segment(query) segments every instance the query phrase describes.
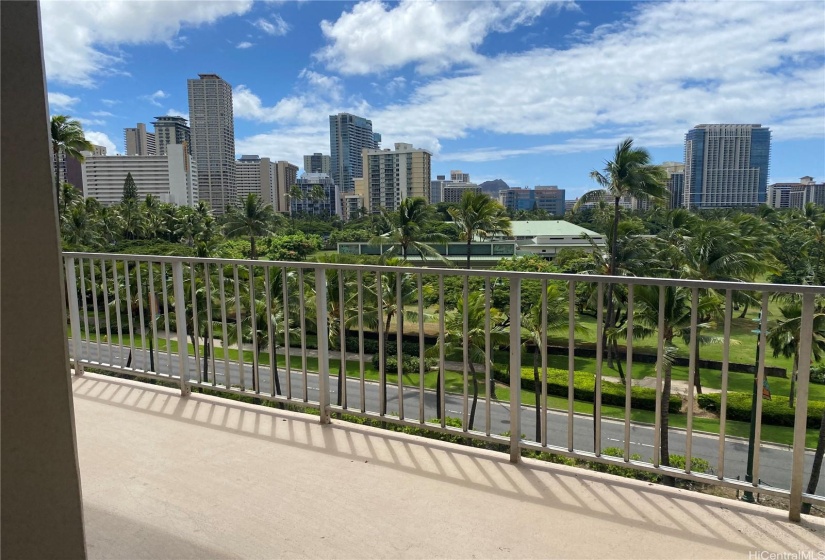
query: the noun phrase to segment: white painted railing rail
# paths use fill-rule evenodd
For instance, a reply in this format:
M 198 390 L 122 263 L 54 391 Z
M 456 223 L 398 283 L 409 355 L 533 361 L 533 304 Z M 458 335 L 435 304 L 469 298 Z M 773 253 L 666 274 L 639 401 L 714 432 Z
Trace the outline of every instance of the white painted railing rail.
M 525 450 L 550 453 L 638 471 L 790 499 L 790 518 L 798 521 L 803 502 L 825 506 L 825 495 L 805 492 L 812 452 L 805 449 L 814 314 L 825 287 L 648 278 L 321 263 L 240 260 L 64 252 L 72 351 L 77 375 L 88 367 L 176 383 L 184 395 L 196 388 L 318 409 L 323 424 L 339 413 L 457 435 L 509 447 L 511 461 L 518 461 Z M 742 440 L 726 435 L 732 313 L 735 299 L 745 294 L 761 306 L 755 384 L 761 388 L 765 379 L 770 302 L 776 296 L 801 300 L 801 339 L 792 448 L 783 449 L 761 442 L 763 393 L 756 390 L 751 482 L 744 482 Z M 694 402 L 695 345 L 700 334 L 699 297 L 711 290 L 724 296 L 719 435 L 695 431 L 694 406 L 687 406 L 685 429 L 663 427 L 669 353 L 663 333 L 677 329 L 690 346 L 687 403 Z M 625 384 L 622 415 L 608 419 L 603 408 L 605 298 L 611 283 L 614 295 L 622 289 L 627 379 L 632 379 L 634 335 L 649 331 L 658 336 L 653 425 L 632 421 L 633 387 Z M 522 375 L 509 375 L 509 403 L 489 397 L 496 375 L 522 371 L 525 330 L 519 327 L 528 315 L 534 318 L 539 339 L 546 342 L 549 322 L 567 334 L 567 385 L 564 406 L 548 405 L 548 344 L 540 344 L 535 366 L 540 375 L 536 403 L 522 404 Z M 577 413 L 575 399 L 577 306 L 582 303 L 576 287 L 585 286 L 596 315 L 596 350 L 592 413 Z M 662 453 L 663 441 L 684 456 L 684 467 L 674 467 Z M 657 308 L 639 299 L 641 287 L 653 287 Z M 695 459 L 710 461 L 713 472 L 695 472 Z M 673 325 L 674 294 L 680 294 L 681 318 Z M 647 325 L 639 325 L 635 314 L 647 304 Z M 412 343 L 413 324 L 418 348 L 404 353 L 405 340 Z M 428 379 L 427 359 L 435 360 L 435 380 Z M 548 302 L 549 285 L 558 285 L 556 301 Z M 424 331 L 429 327 L 438 340 L 429 346 Z M 396 349 L 392 357 L 388 346 L 394 325 Z M 462 363 L 450 374 L 448 357 Z M 619 456 L 603 453 L 609 447 L 619 447 Z M 419 361 L 402 370 L 410 355 Z M 370 354 L 377 354 L 376 367 L 369 367 Z M 386 364 L 391 357 L 398 363 L 390 372 Z M 501 370 L 492 366 L 497 351 Z M 377 352 L 365 351 L 369 339 Z M 538 293 L 538 301 L 523 300 Z M 483 360 L 483 372 L 474 369 Z

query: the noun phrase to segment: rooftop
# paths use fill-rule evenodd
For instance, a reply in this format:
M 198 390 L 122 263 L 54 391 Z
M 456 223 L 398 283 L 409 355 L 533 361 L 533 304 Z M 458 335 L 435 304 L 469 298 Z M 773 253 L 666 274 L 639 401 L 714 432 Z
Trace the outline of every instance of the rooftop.
M 398 558 L 529 558 L 533 557 L 654 558 L 689 556 L 696 558 L 746 558 L 750 551 L 812 551 L 821 546 L 825 520 L 807 517 L 799 524 L 788 522 L 786 512 L 582 470 L 526 460 L 515 466 L 502 454 L 346 423 L 320 424 L 317 417 L 240 403 L 195 393 L 183 399 L 177 390 L 88 373 L 72 380 L 89 558 L 251 557 Z
M 583 234 L 593 237 L 602 237 L 602 234 L 587 229 L 572 223 L 562 220 L 539 220 L 517 221 L 513 220 L 511 224 L 513 235 L 517 237 L 524 236 L 570 236 L 579 237 Z

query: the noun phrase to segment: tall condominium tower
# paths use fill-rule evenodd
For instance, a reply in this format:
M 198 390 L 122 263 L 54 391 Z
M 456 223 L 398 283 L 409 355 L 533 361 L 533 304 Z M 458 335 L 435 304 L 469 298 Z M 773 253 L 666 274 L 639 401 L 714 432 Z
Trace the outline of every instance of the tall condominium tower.
M 383 209 L 391 211 L 397 210 L 402 200 L 412 197 L 419 197 L 429 201 L 431 177 L 431 153 L 425 150 L 413 148 L 412 144 L 396 143 L 394 150 L 363 150 L 362 164 L 366 174 L 363 179 L 357 182 L 359 187 L 354 193 L 362 196 L 364 206 L 370 213 L 378 213 Z
M 191 134 L 190 129 L 185 118 L 171 115 L 155 117 L 157 119 L 152 124 L 154 125 L 156 150 L 158 155 L 166 155 L 166 146 L 170 144 L 187 144 L 190 155 L 192 154 L 191 145 Z
M 340 113 L 336 115 L 330 115 L 330 164 L 332 178 L 342 194 L 354 191 L 354 184 L 353 179 L 363 177 L 362 158 L 362 149 L 370 150 L 377 149 L 381 136 L 373 133 L 371 120 L 346 113 Z
M 330 156 L 319 153 L 313 153 L 315 154 L 303 156 L 304 173 L 321 173 L 330 174 Z
M 752 207 L 767 202 L 767 181 L 769 169 L 770 143 L 770 129 L 757 124 L 703 124 L 695 127 L 686 134 L 685 153 L 684 206 L 690 208 Z
M 188 79 L 188 91 L 192 145 L 192 153 L 198 167 L 198 183 L 200 199 L 208 201 L 216 214 L 223 214 L 228 206 L 238 204 L 235 180 L 235 144 L 231 85 L 215 74 L 199 74 L 199 79 Z
M 684 207 L 684 188 L 685 166 L 682 162 L 665 162 L 660 165 L 665 169 L 668 176 L 666 185 L 670 194 L 668 205 L 669 209 Z
M 124 128 L 124 143 L 126 154 L 130 156 L 137 155 L 145 156 L 150 155 L 156 155 L 156 139 L 154 134 L 146 131 L 146 125 L 139 122 L 135 128 Z
M 273 209 L 277 209 L 276 186 L 276 164 L 266 157 L 262 158 L 257 155 L 242 155 L 236 164 L 236 188 L 238 198 L 242 200 L 250 194 L 257 194 L 264 203 L 272 205 Z

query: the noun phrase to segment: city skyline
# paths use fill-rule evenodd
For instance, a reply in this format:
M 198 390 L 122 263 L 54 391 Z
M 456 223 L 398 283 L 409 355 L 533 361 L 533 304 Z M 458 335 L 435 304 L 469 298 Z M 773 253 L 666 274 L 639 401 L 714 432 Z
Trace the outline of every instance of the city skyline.
M 433 3 L 426 0 L 387 5 L 376 2 L 346 3 L 210 3 L 191 10 L 192 4 L 142 3 L 139 15 L 135 5 L 112 3 L 112 9 L 98 13 L 80 2 L 67 11 L 47 0 L 42 6 L 51 114 L 64 113 L 80 118 L 92 142 L 109 147 L 109 153 L 123 153 L 122 129 L 164 113 L 187 115 L 184 79 L 205 72 L 215 72 L 233 85 L 237 156 L 250 153 L 301 164 L 303 155 L 328 151 L 328 115 L 346 111 L 372 120 L 386 147 L 403 141 L 433 152 L 433 175 L 464 168 L 478 183 L 500 177 L 513 187 L 555 184 L 574 197 L 594 187 L 588 171 L 601 168 L 618 141 L 628 136 L 651 151 L 654 162 L 683 161 L 684 133 L 700 123 L 760 123 L 773 131 L 770 182 L 796 181 L 802 176 L 825 177 L 825 48 L 808 38 L 825 33 L 820 3 L 642 3 Z M 81 38 L 58 33 L 65 20 L 90 32 Z M 397 23 L 394 43 L 379 31 Z

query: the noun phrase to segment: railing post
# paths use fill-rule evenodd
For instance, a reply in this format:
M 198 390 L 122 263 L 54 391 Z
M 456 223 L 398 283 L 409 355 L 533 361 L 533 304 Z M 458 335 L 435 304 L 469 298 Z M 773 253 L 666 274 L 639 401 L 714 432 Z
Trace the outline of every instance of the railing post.
M 188 338 L 186 320 L 186 309 L 183 273 L 183 266 L 180 260 L 172 261 L 173 291 L 175 300 L 174 307 L 177 336 L 179 363 L 180 388 L 182 396 L 188 396 L 190 392 L 190 388 L 188 382 L 188 347 L 187 342 Z
M 805 442 L 808 406 L 810 370 L 811 362 L 813 331 L 813 319 L 815 298 L 814 294 L 807 293 L 802 296 L 802 306 L 800 330 L 800 337 L 799 360 L 796 386 L 797 390 L 793 440 L 792 470 L 791 477 L 789 519 L 796 522 L 801 520 L 803 486 L 804 482 L 804 470 Z
M 72 337 L 73 356 L 75 364 L 75 375 L 82 375 L 83 371 L 83 367 L 80 363 L 81 358 L 81 346 L 80 321 L 77 294 L 77 281 L 75 269 L 75 260 L 72 256 L 65 259 L 65 264 L 67 287 L 67 301 L 69 309 Z
M 520 417 L 521 399 L 521 334 L 520 329 L 521 321 L 520 300 L 521 286 L 519 277 L 511 277 L 510 282 L 510 302 L 509 306 L 510 316 L 510 462 L 518 464 L 521 455 L 520 451 L 521 427 Z
M 328 315 L 327 306 L 327 287 L 326 272 L 324 268 L 318 266 L 315 270 L 315 289 L 317 338 L 319 393 L 320 423 L 325 424 L 330 423 L 329 408 L 330 404 L 329 385 Z

